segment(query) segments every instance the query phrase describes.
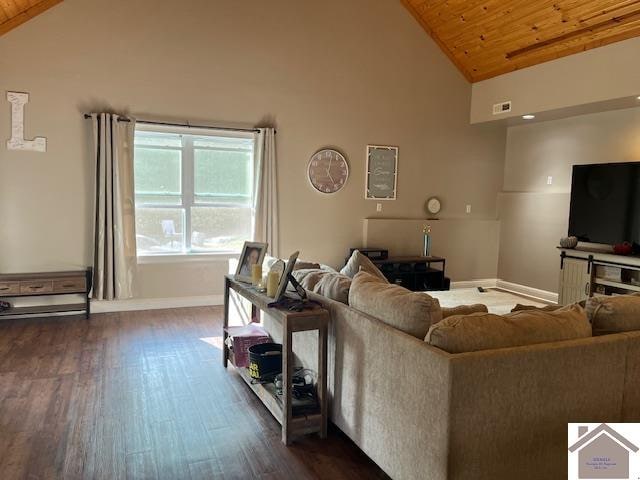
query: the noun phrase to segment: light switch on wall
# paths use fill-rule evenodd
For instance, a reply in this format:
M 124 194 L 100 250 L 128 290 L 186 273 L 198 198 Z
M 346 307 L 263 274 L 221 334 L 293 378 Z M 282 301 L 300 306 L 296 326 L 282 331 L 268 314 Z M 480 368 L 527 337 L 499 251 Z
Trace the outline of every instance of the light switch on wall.
M 376 207 L 376 211 L 378 212 L 382 212 L 382 203 L 377 203 Z
M 553 183 L 553 178 L 552 176 L 548 176 L 547 179 L 547 185 L 552 185 Z
M 471 205 L 469 204 L 467 205 L 466 206 L 466 213 L 469 214 L 471 213 Z

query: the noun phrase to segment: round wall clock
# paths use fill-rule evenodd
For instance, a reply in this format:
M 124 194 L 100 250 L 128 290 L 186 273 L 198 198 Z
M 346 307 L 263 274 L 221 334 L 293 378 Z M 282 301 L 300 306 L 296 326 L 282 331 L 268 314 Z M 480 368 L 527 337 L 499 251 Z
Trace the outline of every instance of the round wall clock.
M 434 215 L 440 212 L 441 208 L 441 204 L 440 200 L 436 197 L 432 197 L 428 199 L 426 204 L 428 212 Z
M 314 154 L 311 158 L 308 165 L 308 179 L 312 186 L 318 191 L 325 194 L 332 194 L 337 192 L 343 188 L 347 181 L 349 174 L 349 168 L 346 159 L 340 152 L 330 149 L 323 149 Z

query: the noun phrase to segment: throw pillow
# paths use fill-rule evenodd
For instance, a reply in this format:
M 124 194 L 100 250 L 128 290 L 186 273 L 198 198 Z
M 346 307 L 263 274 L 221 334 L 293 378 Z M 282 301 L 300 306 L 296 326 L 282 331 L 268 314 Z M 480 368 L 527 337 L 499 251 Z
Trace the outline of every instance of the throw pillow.
M 459 353 L 521 346 L 591 337 L 592 331 L 584 309 L 578 305 L 571 305 L 552 312 L 524 310 L 504 315 L 497 315 L 485 313 L 478 313 L 466 316 L 455 316 L 447 318 L 431 327 L 425 338 L 426 342 L 450 353 Z
M 345 265 L 339 272 L 353 279 L 361 270 L 375 276 L 387 283 L 388 281 L 381 271 L 373 263 L 369 258 L 357 250 L 355 250 Z
M 271 256 L 267 254 L 264 259 L 263 262 L 263 272 L 268 272 L 271 268 L 278 260 L 278 258 L 274 257 Z
M 594 335 L 600 335 L 638 330 L 640 330 L 640 296 L 634 295 L 623 295 L 619 296 L 612 296 L 592 297 L 587 300 L 586 305 L 586 309 L 587 315 L 593 326 Z
M 393 327 L 417 338 L 423 339 L 431 325 L 441 320 L 442 312 L 438 300 L 422 292 L 412 292 L 400 286 L 381 281 L 378 277 L 362 271 L 354 276 L 349 293 L 349 305 L 354 308 L 374 317 Z
M 339 273 L 316 269 L 303 269 L 299 270 L 295 270 L 292 274 L 301 285 L 305 289 L 341 303 L 348 304 L 349 292 L 352 280 L 348 277 Z

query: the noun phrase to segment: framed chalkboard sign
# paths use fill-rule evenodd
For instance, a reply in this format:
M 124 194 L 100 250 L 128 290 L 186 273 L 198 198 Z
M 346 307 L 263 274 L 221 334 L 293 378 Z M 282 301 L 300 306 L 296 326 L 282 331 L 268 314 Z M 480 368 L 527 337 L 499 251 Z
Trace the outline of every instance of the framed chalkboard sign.
M 365 198 L 379 200 L 396 200 L 397 180 L 398 148 L 389 146 L 375 146 L 371 145 L 367 147 L 367 162 Z

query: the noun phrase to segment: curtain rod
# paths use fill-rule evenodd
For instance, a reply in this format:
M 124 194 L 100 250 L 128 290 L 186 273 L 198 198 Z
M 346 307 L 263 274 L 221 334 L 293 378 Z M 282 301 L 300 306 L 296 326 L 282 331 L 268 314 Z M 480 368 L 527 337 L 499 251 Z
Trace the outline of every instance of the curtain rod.
M 136 120 L 136 123 L 151 125 L 169 126 L 185 128 L 204 129 L 208 129 L 226 131 L 239 131 L 246 132 L 259 133 L 261 129 L 255 128 L 251 129 L 227 127 L 207 126 L 184 124 L 173 123 L 165 122 L 149 121 L 141 120 Z M 118 121 L 127 122 L 131 122 L 131 119 L 123 117 L 119 117 Z M 84 114 L 84 118 L 88 119 L 92 117 L 90 114 Z

